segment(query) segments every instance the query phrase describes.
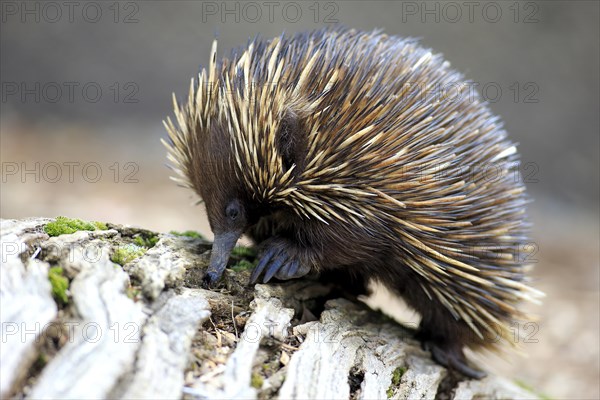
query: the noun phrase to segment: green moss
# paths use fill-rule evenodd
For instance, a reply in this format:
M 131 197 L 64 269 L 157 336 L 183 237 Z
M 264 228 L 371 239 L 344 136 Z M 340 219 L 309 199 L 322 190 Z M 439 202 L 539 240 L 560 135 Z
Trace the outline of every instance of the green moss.
M 263 377 L 257 373 L 252 373 L 251 378 L 251 386 L 257 389 L 261 389 L 264 382 L 264 381 Z
M 139 246 L 135 244 L 129 244 L 122 246 L 118 247 L 112 255 L 110 260 L 122 266 L 143 255 L 147 250 L 147 249 Z
M 392 375 L 391 384 L 387 390 L 386 393 L 387 397 L 389 398 L 393 397 L 394 393 L 394 388 L 398 387 L 400 385 L 401 379 L 404 374 L 407 371 L 406 367 L 398 367 L 393 371 Z
M 48 358 L 44 353 L 40 353 L 37 358 L 33 365 L 33 368 L 36 370 L 40 371 L 45 367 L 48 362 Z
M 107 224 L 103 222 L 93 221 L 92 223 L 95 225 L 96 229 L 101 230 L 108 230 L 108 228 Z
M 253 269 L 255 267 L 256 263 L 257 262 L 251 262 L 247 260 L 243 259 L 238 262 L 233 266 L 230 269 L 236 272 Z
M 230 269 L 236 272 L 253 269 L 257 265 L 256 255 L 257 257 L 256 250 L 253 248 L 242 246 L 237 246 L 232 250 L 231 255 L 236 261 L 234 265 Z
M 404 367 L 399 367 L 395 369 L 392 374 L 392 384 L 396 386 L 398 386 L 400 383 L 402 377 L 406 371 L 407 369 Z
M 129 286 L 126 291 L 126 294 L 130 299 L 135 300 L 138 298 L 141 292 L 141 290 L 139 287 Z
M 44 231 L 50 236 L 58 236 L 64 234 L 71 234 L 78 231 L 85 231 L 104 230 L 108 229 L 105 223 L 97 222 L 87 222 L 79 219 L 75 219 L 59 216 L 56 220 L 49 223 L 44 226 Z
M 64 305 L 68 303 L 69 299 L 67 293 L 69 286 L 69 280 L 63 274 L 63 267 L 50 267 L 48 274 L 48 278 L 50 282 L 52 290 L 52 294 L 54 298 L 59 304 Z
M 235 246 L 231 253 L 232 257 L 233 256 L 249 258 L 256 258 L 257 254 L 255 249 L 250 247 L 240 246 Z
M 159 239 L 159 237 L 157 236 L 147 236 L 139 235 L 141 236 L 136 236 L 134 239 L 134 243 L 140 247 L 142 247 L 151 248 L 155 246 Z
M 170 234 L 177 236 L 183 236 L 193 238 L 201 239 L 205 239 L 205 237 L 201 234 L 198 232 L 190 230 L 189 230 L 182 232 L 174 231 L 170 231 Z

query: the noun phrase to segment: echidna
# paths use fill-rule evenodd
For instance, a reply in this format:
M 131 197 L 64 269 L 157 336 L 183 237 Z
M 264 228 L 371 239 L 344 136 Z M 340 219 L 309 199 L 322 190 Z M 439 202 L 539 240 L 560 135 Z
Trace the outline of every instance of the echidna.
M 528 224 L 524 220 L 525 205 L 528 201 L 518 173 L 518 156 L 499 120 L 477 96 L 463 94 L 469 83 L 437 54 L 418 46 L 415 40 L 336 27 L 269 40 L 257 39 L 218 62 L 216 42 L 212 46 L 210 65 L 192 81 L 187 102 L 180 107 L 174 97 L 177 126 L 167 119 L 169 158 L 181 184 L 195 190 L 203 200 L 215 238 L 206 283 L 219 281 L 235 243 L 245 233 L 262 249 L 250 281 L 297 278 L 312 271 L 377 281 L 404 298 L 422 317 L 418 335 L 438 363 L 476 378 L 486 375 L 468 366 L 462 348 L 493 349 L 508 338 L 510 321 L 527 317 L 516 307 L 521 300 L 535 300 L 540 294 L 526 284 L 526 266 L 519 253 L 527 243 Z

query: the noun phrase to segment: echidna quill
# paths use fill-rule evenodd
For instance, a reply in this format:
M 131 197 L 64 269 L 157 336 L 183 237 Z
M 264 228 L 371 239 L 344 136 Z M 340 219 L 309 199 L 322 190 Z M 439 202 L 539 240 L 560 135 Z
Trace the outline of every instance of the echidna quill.
M 518 156 L 499 120 L 476 95 L 464 93 L 469 83 L 438 55 L 418 46 L 415 41 L 373 32 L 335 28 L 266 40 L 257 39 L 219 62 L 214 42 L 209 66 L 192 82 L 186 104 L 178 105 L 174 97 L 177 126 L 167 119 L 169 158 L 181 184 L 196 191 L 203 199 L 215 238 L 206 281 L 209 285 L 220 279 L 236 241 L 245 233 L 260 246 L 259 260 L 250 281 L 295 278 L 314 272 L 367 281 L 375 279 L 402 297 L 423 316 L 418 335 L 438 363 L 477 379 L 486 374 L 469 366 L 463 352 L 465 346 L 475 349 L 497 349 L 501 342 L 510 342 L 509 323 L 528 317 L 517 308 L 521 300 L 534 300 L 542 294 L 526 285 L 526 264 L 521 253 L 527 242 L 528 225 L 523 221 L 527 196 L 518 172 Z

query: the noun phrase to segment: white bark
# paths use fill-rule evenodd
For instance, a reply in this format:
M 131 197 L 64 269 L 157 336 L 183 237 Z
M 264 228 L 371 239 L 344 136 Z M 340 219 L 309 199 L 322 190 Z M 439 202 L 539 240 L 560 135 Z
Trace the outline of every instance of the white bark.
M 359 303 L 333 296 L 329 287 L 305 280 L 247 287 L 248 271 L 227 271 L 220 290 L 202 290 L 195 283 L 206 265 L 208 243 L 190 238 L 159 235 L 160 241 L 140 257 L 122 267 L 112 262 L 110 257 L 116 248 L 131 242 L 137 230 L 118 226 L 106 231 L 81 232 L 50 238 L 41 230 L 47 219 L 19 221 L 2 220 L 1 306 L 2 336 L 0 395 L 33 398 L 330 398 L 446 398 L 465 399 L 488 398 L 537 398 L 533 394 L 502 378 L 493 376 L 480 381 L 449 381 L 447 370 L 432 361 L 412 337 L 411 332 Z M 69 328 L 67 340 L 52 354 L 35 340 L 49 335 L 42 328 L 35 334 L 24 335 L 22 326 L 44 326 L 51 322 Z M 47 275 L 49 266 L 62 266 L 70 279 L 69 302 L 65 307 L 56 307 Z M 40 372 L 30 366 L 41 355 L 50 359 Z M 313 308 L 325 301 L 325 310 Z M 304 314 L 309 321 L 299 322 Z M 142 293 L 136 294 L 131 285 Z
M 0 226 L 0 239 L 2 266 L 0 270 L 0 316 L 2 335 L 2 341 L 0 349 L 0 397 L 4 398 L 9 392 L 11 386 L 16 382 L 25 377 L 26 372 L 36 355 L 35 348 L 43 329 L 55 316 L 57 309 L 51 295 L 51 287 L 47 277 L 48 273 L 48 263 L 28 260 L 24 262 L 19 255 L 27 248 L 26 241 L 45 236 L 36 231 L 46 220 L 20 221 L 2 221 Z

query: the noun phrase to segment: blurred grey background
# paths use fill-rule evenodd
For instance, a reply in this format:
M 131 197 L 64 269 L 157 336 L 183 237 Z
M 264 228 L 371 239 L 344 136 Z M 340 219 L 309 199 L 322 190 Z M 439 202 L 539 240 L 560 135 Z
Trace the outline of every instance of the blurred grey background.
M 599 350 L 599 280 L 599 128 L 600 62 L 599 2 L 595 1 L 426 1 L 305 1 L 287 2 L 113 1 L 79 2 L 1 1 L 1 116 L 0 120 L 2 172 L 1 218 L 66 215 L 80 218 L 134 224 L 161 231 L 195 229 L 210 234 L 201 208 L 193 208 L 194 195 L 171 184 L 159 138 L 165 136 L 160 120 L 171 113 L 171 92 L 185 97 L 189 81 L 208 60 L 212 40 L 218 36 L 220 57 L 257 35 L 267 38 L 337 23 L 364 30 L 379 28 L 390 34 L 420 38 L 422 45 L 441 53 L 473 82 L 503 120 L 512 138 L 519 143 L 527 185 L 535 201 L 530 208 L 537 248 L 536 285 L 549 294 L 544 306 L 532 310 L 541 316 L 537 342 L 523 344 L 530 359 L 509 357 L 509 361 L 491 361 L 502 372 L 556 398 L 598 398 Z

